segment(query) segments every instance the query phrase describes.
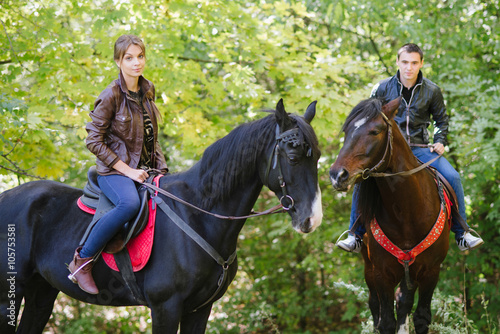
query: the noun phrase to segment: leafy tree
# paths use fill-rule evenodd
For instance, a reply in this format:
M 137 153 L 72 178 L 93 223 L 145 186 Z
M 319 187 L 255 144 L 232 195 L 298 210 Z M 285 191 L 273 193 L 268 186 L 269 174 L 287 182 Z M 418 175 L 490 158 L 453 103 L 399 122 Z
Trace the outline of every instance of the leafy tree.
M 260 109 L 273 108 L 279 98 L 284 98 L 286 111 L 302 113 L 311 101 L 318 100 L 318 113 L 313 123 L 321 144 L 320 185 L 323 194 L 324 222 L 316 233 L 303 237 L 291 231 L 287 215 L 282 215 L 247 221 L 239 247 L 240 271 L 225 297 L 215 305 L 209 333 L 357 333 L 369 316 L 361 258 L 336 250 L 333 243 L 348 225 L 351 194 L 334 193 L 329 183 L 328 170 L 342 144 L 340 128 L 351 107 L 368 96 L 374 83 L 395 72 L 395 52 L 400 45 L 411 41 L 422 45 L 425 55 L 424 74 L 442 87 L 451 118 L 450 149 L 447 155 L 461 173 L 467 197 L 467 209 L 471 226 L 481 233 L 487 244 L 472 254 L 461 255 L 453 244 L 444 265 L 434 308 L 440 333 L 459 324 L 464 331 L 498 332 L 500 308 L 497 278 L 499 274 L 498 235 L 500 231 L 499 135 L 499 67 L 498 2 L 490 0 L 375 1 L 365 0 L 197 1 L 191 0 L 107 1 L 52 0 L 23 2 L 4 0 L 0 2 L 0 74 L 0 191 L 36 178 L 49 178 L 80 187 L 84 184 L 86 171 L 95 158 L 85 149 L 85 124 L 96 97 L 118 74 L 112 58 L 112 46 L 119 34 L 132 33 L 143 38 L 147 46 L 148 66 L 144 75 L 155 83 L 159 109 L 163 113 L 161 143 L 173 171 L 189 168 L 208 145 L 241 123 L 261 117 Z M 104 330 L 98 317 L 89 316 L 78 304 L 61 297 L 49 326 L 77 333 Z M 274 197 L 264 191 L 255 209 L 270 207 L 274 202 Z M 148 314 L 142 309 L 134 310 L 122 318 L 142 321 Z M 467 315 L 462 322 L 445 315 L 449 308 Z M 58 305 L 68 305 L 79 318 L 67 316 Z

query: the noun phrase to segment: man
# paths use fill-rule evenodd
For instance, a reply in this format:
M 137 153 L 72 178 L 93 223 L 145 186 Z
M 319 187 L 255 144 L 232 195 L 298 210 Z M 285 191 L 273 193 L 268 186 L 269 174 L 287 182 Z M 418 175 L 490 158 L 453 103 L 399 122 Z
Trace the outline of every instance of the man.
M 423 65 L 423 53 L 418 45 L 410 43 L 401 47 L 398 51 L 396 63 L 399 69 L 395 76 L 383 80 L 374 87 L 371 97 L 376 97 L 385 101 L 390 101 L 402 95 L 401 105 L 395 119 L 405 137 L 409 143 L 415 156 L 425 163 L 444 153 L 447 138 L 449 121 L 440 88 L 434 83 L 423 76 L 420 70 Z M 457 197 L 460 215 L 466 223 L 464 193 L 459 174 L 442 155 L 431 164 L 443 175 L 453 188 Z M 471 235 L 469 227 L 466 232 L 459 222 L 453 219 L 451 230 L 455 233 L 455 238 L 459 249 L 463 251 L 477 247 L 483 243 L 482 238 Z M 364 226 L 359 225 L 354 234 L 350 233 L 347 238 L 337 243 L 338 247 L 349 252 L 359 252 L 361 248 L 362 238 L 365 232 Z M 353 198 L 350 221 L 350 230 L 357 218 L 357 185 L 353 192 Z M 437 130 L 434 135 L 433 144 L 429 145 L 429 134 L 427 128 L 431 123 L 431 117 Z

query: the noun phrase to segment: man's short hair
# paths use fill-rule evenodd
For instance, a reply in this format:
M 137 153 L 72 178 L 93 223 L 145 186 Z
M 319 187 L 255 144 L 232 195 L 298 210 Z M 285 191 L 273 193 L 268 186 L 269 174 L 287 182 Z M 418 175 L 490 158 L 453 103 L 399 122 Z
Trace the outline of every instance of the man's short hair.
M 423 57 L 423 52 L 419 46 L 413 43 L 408 43 L 404 45 L 398 50 L 397 57 L 399 61 L 400 56 L 403 52 L 412 53 L 419 53 L 421 60 L 423 60 L 424 56 Z

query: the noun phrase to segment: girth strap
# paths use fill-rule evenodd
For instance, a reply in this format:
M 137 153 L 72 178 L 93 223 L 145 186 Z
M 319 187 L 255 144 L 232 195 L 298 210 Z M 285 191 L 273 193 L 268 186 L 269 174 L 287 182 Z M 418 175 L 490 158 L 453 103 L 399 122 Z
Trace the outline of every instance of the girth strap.
M 227 271 L 235 259 L 237 254 L 236 250 L 231 254 L 227 260 L 224 260 L 222 256 L 204 239 L 193 229 L 180 218 L 158 195 L 152 198 L 160 208 L 174 223 L 204 250 L 223 268 L 223 272 L 218 281 L 218 287 L 214 294 L 203 304 L 195 308 L 192 312 L 194 312 L 213 301 L 213 300 L 222 289 L 227 279 Z
M 137 284 L 133 270 L 129 253 L 127 248 L 123 248 L 123 249 L 114 255 L 115 262 L 123 279 L 125 284 L 132 294 L 137 302 L 143 305 L 147 304 L 143 295 L 140 289 Z

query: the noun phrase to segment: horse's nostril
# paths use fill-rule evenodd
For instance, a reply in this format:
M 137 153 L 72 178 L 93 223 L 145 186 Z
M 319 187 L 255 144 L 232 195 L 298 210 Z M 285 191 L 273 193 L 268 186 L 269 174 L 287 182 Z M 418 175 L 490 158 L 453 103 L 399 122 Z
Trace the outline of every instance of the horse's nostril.
M 342 183 L 346 181 L 349 177 L 349 172 L 345 169 L 343 168 L 339 171 L 332 170 L 330 174 L 331 176 L 332 181 L 333 181 L 336 183 Z
M 338 176 L 338 181 L 343 182 L 347 180 L 349 176 L 349 174 L 347 170 L 343 168 L 342 169 L 339 173 Z
M 304 222 L 301 229 L 303 233 L 307 233 L 311 232 L 312 228 L 312 223 L 310 219 L 311 218 L 307 218 Z

